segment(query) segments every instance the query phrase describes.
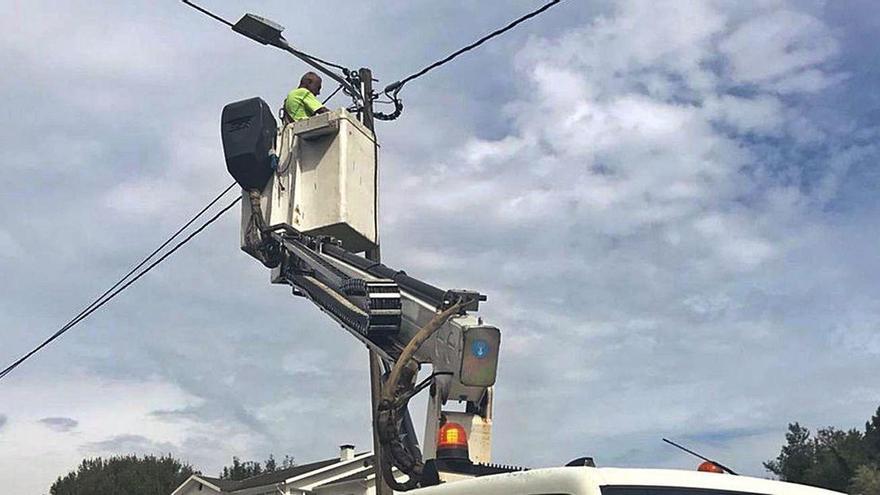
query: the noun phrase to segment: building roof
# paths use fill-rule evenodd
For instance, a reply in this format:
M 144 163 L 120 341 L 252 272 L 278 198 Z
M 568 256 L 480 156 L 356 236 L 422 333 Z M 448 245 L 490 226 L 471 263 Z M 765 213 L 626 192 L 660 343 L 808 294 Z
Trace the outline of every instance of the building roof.
M 228 491 L 233 490 L 236 485 L 240 483 L 240 481 L 236 481 L 210 477 L 199 474 L 195 477 L 202 480 L 203 480 L 219 488 L 223 491 Z
M 173 495 L 179 493 L 192 483 L 207 484 L 225 494 L 233 494 L 242 490 L 258 487 L 273 486 L 284 482 L 297 484 L 301 483 L 313 487 L 322 485 L 329 480 L 337 481 L 339 475 L 345 474 L 344 479 L 352 477 L 345 472 L 367 470 L 372 464 L 372 454 L 368 452 L 357 453 L 350 459 L 341 459 L 337 457 L 265 473 L 242 480 L 235 481 L 195 474 L 190 477 L 174 490 Z M 340 474 L 339 468 L 344 469 Z
M 224 492 L 232 492 L 260 486 L 274 485 L 296 477 L 308 474 L 336 464 L 347 462 L 342 460 L 337 457 L 324 460 L 277 470 L 272 472 L 262 474 L 242 480 L 235 481 L 200 475 L 194 476 L 217 487 Z M 361 456 L 366 453 L 357 453 L 354 458 Z M 363 462 L 366 459 L 359 459 Z
M 239 485 L 229 488 L 223 488 L 224 491 L 232 491 L 259 486 L 276 484 L 291 478 L 341 462 L 339 458 L 335 458 L 319 461 L 307 464 L 299 465 L 284 469 L 276 470 L 276 471 L 259 475 L 236 482 Z
M 327 483 L 320 486 L 329 486 L 333 485 L 342 484 L 354 481 L 364 481 L 368 479 L 373 473 L 373 468 L 365 468 L 362 470 L 345 477 Z

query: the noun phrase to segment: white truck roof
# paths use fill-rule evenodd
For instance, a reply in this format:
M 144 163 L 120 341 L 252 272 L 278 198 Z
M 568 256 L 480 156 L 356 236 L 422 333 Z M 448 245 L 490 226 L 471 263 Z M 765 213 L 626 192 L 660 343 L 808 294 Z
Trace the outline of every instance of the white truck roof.
M 549 468 L 486 476 L 447 483 L 410 492 L 414 495 L 628 495 L 711 495 L 719 493 L 740 493 L 770 495 L 840 495 L 838 492 L 802 485 L 745 476 L 680 470 L 615 468 L 563 467 Z

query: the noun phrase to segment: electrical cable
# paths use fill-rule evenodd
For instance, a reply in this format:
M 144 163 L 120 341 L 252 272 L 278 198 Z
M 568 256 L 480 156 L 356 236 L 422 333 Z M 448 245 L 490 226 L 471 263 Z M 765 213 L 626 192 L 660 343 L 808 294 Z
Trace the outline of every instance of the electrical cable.
M 343 66 L 320 58 L 316 56 L 303 52 L 293 47 L 282 37 L 279 38 L 283 46 L 275 46 L 283 49 L 295 55 L 309 59 L 315 62 L 333 67 L 342 71 L 347 77 L 351 71 Z M 235 24 L 225 19 L 194 3 L 190 0 L 182 0 L 183 3 L 219 22 L 235 30 Z M 266 44 L 263 40 L 261 43 Z
M 82 312 L 38 346 L 4 369 L 0 374 L 0 380 L 36 353 L 76 325 L 119 294 L 167 258 L 218 219 L 241 200 L 240 196 L 225 207 L 171 249 L 156 260 L 126 283 L 113 292 L 113 288 L 118 286 L 124 280 L 166 246 L 184 229 L 192 223 L 232 188 L 235 184 L 233 183 L 230 187 L 226 188 L 221 195 L 216 198 L 167 241 L 118 282 L 102 295 L 103 299 L 98 298 Z
M 68 325 L 81 316 L 120 285 L 145 264 L 175 239 L 232 189 L 238 184 L 234 181 L 204 207 L 165 241 L 152 252 L 131 269 L 118 281 L 97 298 L 68 323 Z
M 512 29 L 521 23 L 526 21 L 543 13 L 564 0 L 552 0 L 540 8 L 522 16 L 503 27 L 496 30 L 484 36 L 478 40 L 462 48 L 440 60 L 403 79 L 386 86 L 383 92 L 391 101 L 395 106 L 394 111 L 390 113 L 378 112 L 374 113 L 374 117 L 379 120 L 386 121 L 396 120 L 402 114 L 404 107 L 403 103 L 399 97 L 399 94 L 405 84 L 417 78 L 422 76 L 428 72 L 449 62 L 460 55 L 471 50 L 478 47 L 484 43 Z
M 292 47 L 288 45 L 289 47 L 289 51 L 293 53 L 331 67 L 341 70 L 345 75 L 351 70 L 343 66 L 320 58 L 306 53 Z
M 230 27 L 234 27 L 234 24 L 211 12 L 197 5 L 189 0 L 182 0 L 184 4 L 185 4 L 210 17 Z
M 462 48 L 442 59 L 403 79 L 386 87 L 386 92 L 398 89 L 410 81 L 419 77 L 434 69 L 447 63 L 462 54 L 473 49 L 494 38 L 512 29 L 521 23 L 543 13 L 563 0 L 552 0 L 540 8 L 525 15 L 513 21 L 507 25 L 499 29 L 494 31 L 474 42 Z
M 322 105 L 324 105 L 344 87 L 340 84 L 329 96 L 322 101 Z

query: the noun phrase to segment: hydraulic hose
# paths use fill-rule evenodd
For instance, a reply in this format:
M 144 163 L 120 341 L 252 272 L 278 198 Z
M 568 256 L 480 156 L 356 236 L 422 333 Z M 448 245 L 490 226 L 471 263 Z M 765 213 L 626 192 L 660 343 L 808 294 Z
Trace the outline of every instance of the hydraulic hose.
M 399 358 L 392 369 L 386 385 L 386 398 L 392 400 L 396 395 L 397 389 L 402 371 L 412 358 L 415 353 L 428 338 L 448 321 L 448 319 L 459 312 L 462 306 L 462 302 L 458 301 L 447 309 L 436 315 L 421 329 L 416 334 L 403 349 Z
M 463 305 L 463 301 L 459 301 L 435 316 L 422 328 L 415 335 L 404 348 L 391 371 L 384 387 L 383 397 L 378 406 L 377 428 L 383 454 L 377 461 L 381 463 L 381 471 L 386 482 L 392 489 L 399 491 L 407 491 L 418 487 L 421 481 L 424 464 L 420 456 L 413 455 L 400 440 L 401 410 L 406 407 L 411 396 L 406 389 L 412 386 L 401 387 L 400 382 L 416 351 L 440 328 L 454 315 L 459 313 Z M 394 478 L 392 470 L 394 465 L 410 478 L 403 484 Z M 408 378 L 412 379 L 414 373 L 411 369 Z

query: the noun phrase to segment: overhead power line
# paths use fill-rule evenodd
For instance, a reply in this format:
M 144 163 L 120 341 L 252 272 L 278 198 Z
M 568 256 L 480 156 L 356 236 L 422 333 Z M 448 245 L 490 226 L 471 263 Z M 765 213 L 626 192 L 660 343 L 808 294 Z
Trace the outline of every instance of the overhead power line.
M 82 316 L 111 292 L 125 282 L 128 278 L 152 259 L 157 254 L 200 218 L 203 214 L 211 208 L 237 184 L 234 181 L 204 207 L 195 215 L 159 246 L 130 270 L 112 286 L 99 296 L 88 306 L 72 319 L 65 326 L 70 325 Z
M 231 28 L 235 26 L 233 23 L 219 16 L 188 0 L 182 0 L 183 3 L 206 15 L 215 20 L 226 25 Z
M 349 69 L 339 64 L 332 62 L 326 60 L 310 54 L 303 52 L 292 47 L 290 47 L 289 50 L 290 52 L 312 60 L 320 63 L 338 69 L 344 73 L 348 73 Z
M 342 85 L 338 85 L 336 89 L 327 97 L 322 101 L 322 104 L 325 104 L 331 99 L 343 88 Z
M 0 379 L 4 378 L 9 373 L 28 359 L 93 313 L 118 295 L 200 233 L 224 214 L 241 200 L 240 196 L 225 207 L 163 255 L 141 271 L 127 282 L 122 283 L 127 279 L 169 244 L 187 228 L 191 225 L 235 186 L 235 182 L 228 187 L 161 245 L 131 270 L 114 285 L 95 300 L 75 317 L 39 345 L 0 372 Z
M 422 76 L 428 72 L 449 62 L 455 58 L 512 29 L 521 23 L 526 21 L 543 13 L 563 0 L 552 0 L 538 9 L 520 17 L 505 26 L 494 31 L 474 42 L 462 48 L 442 59 L 396 82 L 391 84 L 384 89 L 386 93 L 399 91 L 405 84 L 417 78 Z

